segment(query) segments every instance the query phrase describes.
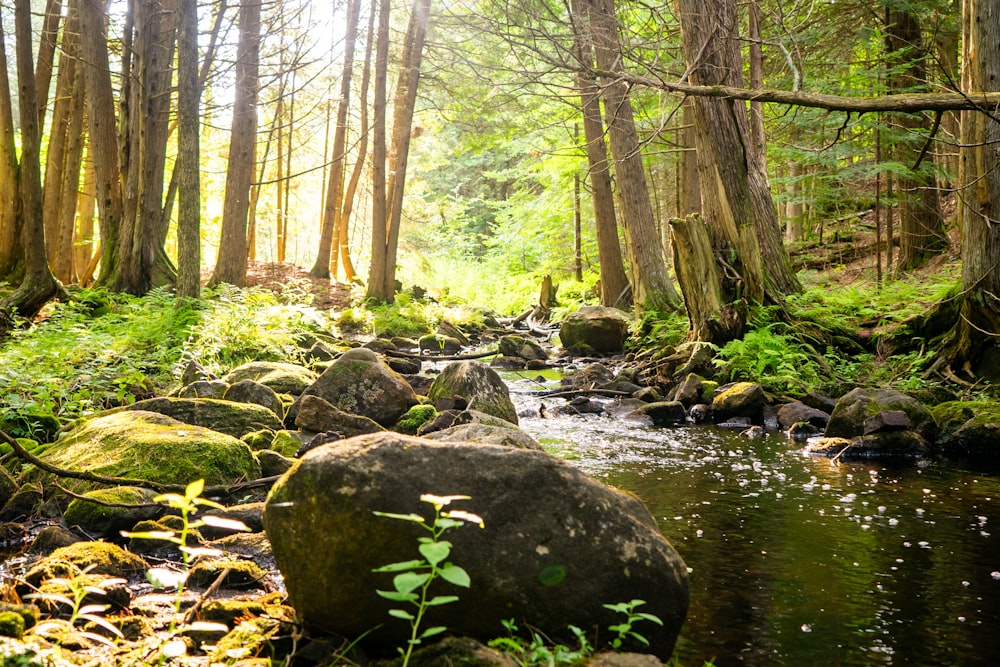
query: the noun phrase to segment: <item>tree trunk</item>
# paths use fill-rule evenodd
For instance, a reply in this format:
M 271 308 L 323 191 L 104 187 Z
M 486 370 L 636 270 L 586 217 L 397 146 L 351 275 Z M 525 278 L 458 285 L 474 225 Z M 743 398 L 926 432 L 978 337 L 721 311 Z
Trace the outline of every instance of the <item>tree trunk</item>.
M 74 82 L 72 89 L 64 166 L 62 170 L 62 182 L 50 184 L 54 188 L 59 185 L 62 191 L 59 197 L 60 206 L 55 227 L 55 237 L 47 240 L 47 246 L 56 248 L 55 262 L 49 262 L 57 279 L 66 284 L 73 282 L 74 272 L 73 261 L 74 257 L 73 248 L 77 202 L 80 185 L 80 176 L 84 143 L 83 125 L 85 118 L 85 102 L 82 81 L 83 76 L 78 67 L 74 67 Z
M 97 200 L 100 218 L 101 246 L 100 273 L 96 281 L 103 284 L 117 271 L 118 261 L 117 248 L 123 209 L 114 98 L 111 81 L 106 34 L 106 0 L 80 0 L 81 49 L 88 103 L 88 118 L 90 145 L 97 185 Z
M 624 223 L 634 263 L 632 270 L 636 304 L 643 308 L 667 312 L 675 310 L 681 306 L 680 297 L 670 280 L 650 201 L 650 197 L 642 161 L 641 147 L 633 118 L 628 83 L 608 76 L 603 82 L 603 96 L 609 136 Z M 596 61 L 600 69 L 609 72 L 621 71 L 621 46 L 618 34 L 618 25 L 612 0 L 589 0 L 588 14 L 593 40 Z
M 18 168 L 18 192 L 21 204 L 20 210 L 23 217 L 22 240 L 25 258 L 25 275 L 16 291 L 0 302 L 0 316 L 6 320 L 12 312 L 23 317 L 33 317 L 57 291 L 58 286 L 49 269 L 45 253 L 44 225 L 42 219 L 42 196 L 40 158 L 40 141 L 34 72 L 30 0 L 15 0 L 16 65 L 19 93 L 19 108 L 21 123 L 21 155 Z
M 742 313 L 736 305 L 739 295 L 724 292 L 724 284 L 732 287 L 732 282 L 721 277 L 713 246 L 711 231 L 698 214 L 691 214 L 682 219 L 674 219 L 669 222 L 674 258 L 674 265 L 683 294 L 689 321 L 689 340 L 722 343 L 735 338 L 742 333 Z
M 588 24 L 585 0 L 573 0 L 574 36 L 578 57 L 584 67 L 577 75 L 577 83 L 580 88 L 584 135 L 592 195 L 600 271 L 601 305 L 624 308 L 629 305 L 629 281 L 625 271 L 618 231 L 617 221 L 601 111 L 600 91 L 596 81 L 585 73 L 584 69 L 593 63 L 593 38 Z
M 19 199 L 17 192 L 17 157 L 15 145 L 13 115 L 4 30 L 0 23 L 0 201 L 10 203 L 6 205 L 0 205 L 0 278 L 10 283 L 20 282 L 23 273 L 23 248 L 21 242 L 21 217 L 18 213 Z
M 95 235 L 96 182 L 93 159 L 90 154 L 89 141 L 89 135 L 84 134 L 85 143 L 88 147 L 82 162 L 82 185 L 77 197 L 76 224 L 76 231 L 74 239 L 74 280 L 82 286 L 89 286 L 93 281 L 93 267 L 89 267 L 95 258 L 94 247 Z M 88 124 L 85 104 L 84 128 Z
M 398 242 L 402 220 L 402 211 L 409 151 L 412 135 L 412 121 L 415 109 L 423 50 L 429 19 L 431 0 L 414 0 L 406 39 L 404 43 L 394 105 L 393 133 L 390 155 L 390 168 L 387 192 L 387 219 L 385 273 L 384 284 L 388 290 L 386 302 L 393 301 L 395 289 Z
M 35 73 L 36 85 L 36 107 L 38 111 L 38 124 L 40 135 L 44 135 L 44 119 L 48 102 L 49 91 L 54 64 L 54 59 L 62 8 L 62 0 L 47 0 L 44 16 Z M 60 59 L 60 69 L 67 64 L 66 60 Z
M 371 265 L 366 296 L 377 301 L 386 302 L 391 300 L 393 286 L 385 285 L 386 269 L 387 214 L 386 193 L 386 101 L 389 37 L 389 22 L 390 4 L 389 0 L 381 0 L 380 5 L 375 67 L 375 78 L 373 108 L 372 209 Z
M 696 133 L 694 125 L 694 99 L 689 97 L 683 101 L 682 110 L 682 126 L 681 135 L 683 150 L 680 160 L 681 178 L 680 176 L 678 216 L 685 217 L 692 213 L 702 214 L 701 190 L 698 174 L 698 165 L 696 141 Z
M 929 154 L 913 169 L 923 148 L 923 133 L 930 130 L 931 121 L 923 115 L 901 114 L 894 119 L 900 134 L 894 142 L 894 159 L 909 169 L 899 174 L 896 186 L 900 224 L 900 249 L 896 267 L 897 273 L 905 273 L 922 265 L 929 259 L 947 249 L 948 243 L 944 228 L 944 219 L 940 208 L 933 159 Z M 926 88 L 926 68 L 923 61 L 925 57 L 920 27 L 915 15 L 893 3 L 886 7 L 886 39 L 890 92 L 907 93 Z
M 331 278 L 331 264 L 335 267 L 332 278 L 336 279 L 336 259 L 342 221 L 342 203 L 346 163 L 347 117 L 350 106 L 350 92 L 360 12 L 361 0 L 349 0 L 347 11 L 347 26 L 344 49 L 344 61 L 333 146 L 333 157 L 327 185 L 320 240 L 316 261 L 310 272 L 316 278 Z
M 993 115 L 968 111 L 962 113 L 961 124 L 962 129 L 958 185 L 962 194 L 958 199 L 958 213 L 962 243 L 962 302 L 959 317 L 941 354 L 937 367 L 947 363 L 954 371 L 963 371 L 974 378 L 984 377 L 992 382 L 1000 381 L 1000 270 L 1000 163 L 995 149 L 1000 141 L 1000 125 Z M 1000 0 L 963 0 L 963 54 L 962 91 L 1000 91 L 1000 24 L 995 20 L 1000 14 Z
M 223 213 L 221 237 L 216 265 L 211 281 L 213 285 L 227 283 L 241 287 L 246 285 L 247 254 L 247 227 L 250 189 L 253 174 L 256 138 L 261 4 L 260 0 L 245 0 L 240 4 L 239 19 L 239 39 L 237 51 L 235 97 Z
M 176 168 L 179 193 L 177 228 L 177 297 L 196 299 L 200 296 L 201 241 L 200 234 L 201 201 L 200 192 L 200 131 L 199 118 L 200 86 L 198 78 L 198 15 L 197 0 L 179 0 L 179 8 L 177 56 L 177 71 L 178 154 Z

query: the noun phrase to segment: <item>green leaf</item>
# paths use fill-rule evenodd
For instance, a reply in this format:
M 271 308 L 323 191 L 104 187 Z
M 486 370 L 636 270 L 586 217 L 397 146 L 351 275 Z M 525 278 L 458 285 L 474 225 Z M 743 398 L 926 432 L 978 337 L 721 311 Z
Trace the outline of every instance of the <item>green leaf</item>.
M 185 492 L 185 499 L 189 501 L 199 497 L 205 489 L 205 483 L 204 479 L 200 479 L 194 481 L 187 485 Z
M 452 547 L 452 543 L 445 541 L 433 542 L 420 544 L 418 548 L 420 552 L 431 566 L 435 566 L 448 558 Z
M 415 617 L 409 612 L 405 610 L 399 609 L 392 609 L 387 613 L 391 616 L 402 619 L 407 620 L 413 620 Z
M 388 564 L 378 568 L 373 569 L 372 572 L 378 573 L 387 572 L 397 572 L 416 569 L 428 565 L 424 560 L 411 560 Z
M 402 602 L 416 602 L 418 598 L 417 594 L 412 592 L 408 593 L 401 593 L 397 591 L 390 591 L 376 590 L 376 592 L 379 596 L 393 601 Z
M 459 596 L 449 595 L 443 595 L 439 596 L 435 596 L 424 604 L 427 606 L 437 606 L 451 603 L 459 600 Z
M 407 514 L 389 513 L 377 511 L 373 511 L 373 514 L 380 517 L 395 519 L 405 521 L 417 523 L 425 523 L 424 517 L 418 514 L 413 513 Z
M 644 613 L 639 612 L 634 615 L 639 619 L 649 621 L 661 626 L 663 625 L 663 621 L 658 617 L 652 614 Z
M 409 593 L 424 585 L 430 578 L 432 574 L 428 573 L 404 572 L 395 576 L 393 580 L 394 586 L 399 593 Z
M 452 563 L 445 563 L 438 571 L 441 578 L 455 585 L 466 588 L 470 587 L 471 581 L 470 577 L 464 569 Z
M 436 626 L 429 628 L 425 629 L 418 638 L 418 641 L 428 637 L 436 635 L 445 632 L 447 628 L 443 626 Z

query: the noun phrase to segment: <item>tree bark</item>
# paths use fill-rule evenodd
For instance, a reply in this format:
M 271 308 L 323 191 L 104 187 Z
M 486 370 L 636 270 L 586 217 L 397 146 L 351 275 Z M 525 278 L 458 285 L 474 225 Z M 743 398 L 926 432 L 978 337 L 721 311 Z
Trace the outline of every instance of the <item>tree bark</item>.
M 54 64 L 59 25 L 61 18 L 62 4 L 61 0 L 47 0 L 44 16 L 35 73 L 36 85 L 36 107 L 38 111 L 38 124 L 40 135 L 44 135 L 44 119 L 48 102 L 49 91 Z M 60 60 L 60 69 L 68 63 L 64 60 Z
M 261 6 L 260 0 L 245 0 L 240 4 L 239 19 L 239 40 L 237 50 L 235 96 L 220 245 L 215 269 L 210 284 L 228 283 L 239 287 L 246 286 L 247 252 L 247 227 L 250 191 L 253 172 L 256 139 Z
M 1000 127 L 994 116 L 972 111 L 963 112 L 958 184 L 958 213 L 962 243 L 962 302 L 959 316 L 934 368 L 947 365 L 957 372 L 963 372 L 973 377 L 984 377 L 994 382 L 1000 380 L 1000 237 L 1000 162 L 995 149 L 1000 141 Z M 1000 24 L 995 19 L 1000 13 L 1000 0 L 963 0 L 963 59 L 962 86 L 964 90 L 1000 91 Z
M 929 154 L 921 161 L 919 157 L 923 148 L 922 134 L 930 132 L 931 120 L 921 115 L 905 114 L 895 119 L 901 133 L 894 142 L 894 159 L 910 169 L 899 174 L 896 186 L 900 224 L 900 249 L 896 268 L 898 273 L 904 273 L 919 267 L 929 259 L 949 248 L 944 226 L 944 219 L 939 202 L 933 159 Z M 923 61 L 925 57 L 920 27 L 916 16 L 905 8 L 889 3 L 886 9 L 886 43 L 888 54 L 889 87 L 891 92 L 912 92 L 926 87 L 926 68 Z
M 623 218 L 634 264 L 632 268 L 636 304 L 642 308 L 668 312 L 678 309 L 681 305 L 680 297 L 670 280 L 650 201 L 649 191 L 642 162 L 641 147 L 633 118 L 628 84 L 618 78 L 617 74 L 622 68 L 618 24 L 612 0 L 589 0 L 588 17 L 592 33 L 596 62 L 603 71 L 615 73 L 602 79 L 602 90 L 608 130 Z
M 178 272 L 176 289 L 178 297 L 196 299 L 200 296 L 201 241 L 200 236 L 201 203 L 200 190 L 200 127 L 199 120 L 200 86 L 198 75 L 198 18 L 197 0 L 179 0 L 179 8 L 177 56 L 177 71 L 178 157 L 176 166 L 179 192 L 177 230 L 177 264 Z
M 737 337 L 742 331 L 742 313 L 734 305 L 737 301 L 734 294 L 724 292 L 724 284 L 714 252 L 711 231 L 698 214 L 691 214 L 682 219 L 674 219 L 669 222 L 674 258 L 674 265 L 683 294 L 689 321 L 689 340 L 723 342 Z M 732 285 L 732 281 L 726 280 L 725 285 Z
M 624 265 L 618 230 L 607 150 L 604 138 L 604 126 L 601 113 L 600 90 L 595 79 L 586 74 L 586 69 L 594 62 L 592 37 L 587 16 L 585 0 L 573 0 L 574 37 L 578 58 L 584 66 L 577 74 L 577 84 L 580 90 L 585 143 L 591 187 L 600 271 L 601 305 L 626 309 L 630 303 L 629 294 L 630 286 Z
M 42 219 L 42 195 L 40 157 L 40 140 L 32 45 L 30 0 L 15 0 L 16 65 L 19 93 L 19 109 L 21 121 L 21 152 L 18 170 L 18 192 L 21 204 L 20 211 L 23 218 L 22 237 L 25 259 L 25 272 L 19 287 L 0 303 L 0 316 L 6 320 L 11 312 L 23 317 L 32 317 L 56 294 L 58 286 L 49 269 L 45 253 L 44 225 Z
M 386 109 L 388 64 L 390 0 L 381 0 L 379 11 L 378 32 L 376 53 L 373 110 L 372 203 L 372 215 L 371 262 L 366 296 L 377 301 L 385 302 L 390 301 L 393 287 L 385 284 L 386 271 L 387 215 L 386 188 Z
M 23 248 L 20 241 L 21 233 L 21 217 L 18 212 L 19 198 L 17 191 L 17 157 L 15 145 L 12 101 L 6 53 L 6 42 L 3 27 L 0 24 L 0 201 L 10 203 L 0 206 L 0 277 L 10 283 L 20 282 L 23 272 Z
M 347 117 L 350 105 L 350 93 L 360 13 L 361 0 L 349 0 L 347 12 L 347 26 L 344 51 L 344 59 L 333 146 L 333 156 L 327 185 L 320 240 L 316 261 L 310 272 L 315 278 L 331 278 L 331 264 L 334 268 L 333 278 L 336 278 L 336 260 L 342 222 L 342 204 L 346 161 Z

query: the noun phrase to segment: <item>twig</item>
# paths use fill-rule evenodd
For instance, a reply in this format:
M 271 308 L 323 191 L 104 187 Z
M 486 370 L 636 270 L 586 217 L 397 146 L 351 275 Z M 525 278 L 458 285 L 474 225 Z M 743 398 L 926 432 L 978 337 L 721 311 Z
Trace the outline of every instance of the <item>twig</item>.
M 151 502 L 149 503 L 119 503 L 102 500 L 73 492 L 56 482 L 52 484 L 61 492 L 73 498 L 92 503 L 101 506 L 113 508 L 134 509 L 140 509 L 158 507 L 163 507 L 160 503 Z
M 182 625 L 189 624 L 200 610 L 204 604 L 219 588 L 231 571 L 231 567 L 225 567 L 211 584 L 185 613 L 182 620 Z
M 431 355 L 417 354 L 393 350 L 386 350 L 384 353 L 389 356 L 430 361 L 449 360 L 468 360 L 494 356 L 499 353 L 495 350 L 469 354 L 455 355 Z
M 854 441 L 850 442 L 838 452 L 838 454 L 831 459 L 831 465 L 839 464 L 839 461 L 842 455 L 851 447 L 856 443 L 852 442 Z

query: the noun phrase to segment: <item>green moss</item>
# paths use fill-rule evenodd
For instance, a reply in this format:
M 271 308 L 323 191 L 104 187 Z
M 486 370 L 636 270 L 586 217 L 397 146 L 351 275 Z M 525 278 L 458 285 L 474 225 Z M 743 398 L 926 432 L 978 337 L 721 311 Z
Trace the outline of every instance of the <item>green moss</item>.
M 701 401 L 707 404 L 711 404 L 714 398 L 715 392 L 720 384 L 716 381 L 712 380 L 703 380 L 702 384 Z
M 433 420 L 438 414 L 433 405 L 420 404 L 412 407 L 405 413 L 395 425 L 394 430 L 401 433 L 412 435 L 416 434 L 420 426 Z
M 243 435 L 240 439 L 243 442 L 252 450 L 257 451 L 269 448 L 274 434 L 269 430 L 263 429 Z
M 200 562 L 191 569 L 188 580 L 190 585 L 196 587 L 206 587 L 211 585 L 228 567 L 229 571 L 225 576 L 222 586 L 228 588 L 250 588 L 260 586 L 267 575 L 264 570 L 251 561 L 234 559 L 220 559 Z
M 932 406 L 929 410 L 943 433 L 948 433 L 952 432 L 977 415 L 989 413 L 1000 413 L 1000 404 L 983 401 L 952 401 Z
M 243 622 L 215 643 L 215 649 L 210 657 L 210 663 L 215 664 L 230 664 L 235 660 L 243 660 L 255 657 L 269 657 L 274 656 L 275 648 L 272 641 L 281 629 L 283 624 L 279 621 L 271 618 L 258 617 Z
M 294 457 L 295 455 L 302 446 L 302 441 L 295 432 L 285 430 L 281 430 L 273 434 L 272 440 L 266 448 L 288 457 Z
M 151 503 L 155 494 L 149 490 L 136 487 L 116 487 L 105 489 L 100 489 L 86 493 L 85 497 L 93 499 L 96 503 L 77 498 L 71 501 L 64 514 L 63 521 L 67 526 L 81 526 L 88 530 L 96 526 L 107 523 L 118 523 L 116 519 L 121 518 L 123 522 L 127 522 L 129 517 L 135 517 L 136 509 L 110 506 L 101 503 L 137 505 Z M 145 513 L 154 515 L 159 512 L 154 508 L 148 508 Z M 131 518 L 133 524 L 138 518 Z M 122 524 L 121 528 L 131 528 Z
M 39 607 L 35 604 L 20 604 L 0 603 L 0 613 L 14 613 L 22 617 L 24 629 L 30 629 L 37 625 L 40 620 L 41 614 Z
M 25 621 L 22 615 L 14 611 L 0 611 L 0 636 L 9 637 L 18 639 L 23 636 L 25 629 Z
M 124 411 L 90 419 L 52 446 L 44 455 L 46 462 L 65 469 L 86 470 L 101 475 L 127 477 L 183 485 L 200 478 L 208 485 L 230 484 L 238 480 L 258 478 L 260 474 L 259 464 L 247 445 L 233 437 L 213 430 L 183 423 L 161 414 L 138 411 Z M 65 480 L 72 490 L 87 490 L 86 482 Z M 46 479 L 47 475 L 35 470 L 31 475 L 31 479 Z
M 40 560 L 39 565 L 46 562 L 57 563 L 65 563 L 80 569 L 91 567 L 92 574 L 102 574 L 115 577 L 127 577 L 142 572 L 149 567 L 146 561 L 118 546 L 107 542 L 99 541 L 78 543 L 57 549 L 49 556 Z

